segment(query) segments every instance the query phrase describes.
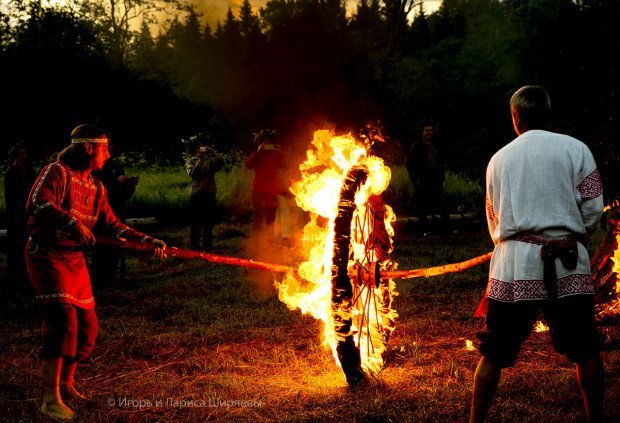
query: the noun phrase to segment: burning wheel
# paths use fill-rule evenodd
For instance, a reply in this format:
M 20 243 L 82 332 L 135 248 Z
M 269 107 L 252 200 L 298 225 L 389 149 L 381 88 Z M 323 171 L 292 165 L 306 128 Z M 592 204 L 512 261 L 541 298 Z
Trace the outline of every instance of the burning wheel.
M 368 175 L 368 170 L 363 167 L 354 167 L 349 172 L 340 193 L 338 212 L 334 226 L 334 251 L 332 265 L 332 310 L 337 340 L 337 355 L 349 385 L 356 385 L 368 375 L 373 375 L 379 372 L 383 365 L 383 354 L 386 349 L 388 338 L 393 330 L 396 314 L 391 308 L 393 282 L 389 279 L 381 279 L 379 271 L 391 269 L 392 263 L 389 259 L 389 253 L 392 249 L 391 240 L 385 225 L 385 217 L 387 209 L 380 196 L 371 196 L 364 205 L 355 205 L 355 194 L 364 183 Z

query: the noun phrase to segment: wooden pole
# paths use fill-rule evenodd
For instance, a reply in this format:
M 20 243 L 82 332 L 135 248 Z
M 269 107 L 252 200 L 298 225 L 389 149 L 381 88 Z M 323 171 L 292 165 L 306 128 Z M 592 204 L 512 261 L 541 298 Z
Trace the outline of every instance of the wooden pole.
M 251 268 L 279 273 L 292 273 L 296 272 L 295 267 L 258 261 L 250 259 L 245 259 L 222 255 L 214 254 L 191 250 L 188 250 L 172 247 L 165 250 L 167 256 L 181 259 L 198 260 L 221 264 Z M 99 245 L 129 251 L 133 251 L 147 253 L 151 254 L 157 245 L 149 243 L 144 243 L 105 237 L 98 237 L 96 244 Z
M 279 273 L 297 273 L 297 269 L 291 266 L 277 264 L 258 261 L 251 259 L 246 259 L 191 250 L 188 250 L 173 247 L 165 249 L 167 256 L 181 259 L 200 260 L 220 264 L 251 268 Z M 482 264 L 490 260 L 492 253 L 488 253 L 466 261 L 435 267 L 420 269 L 393 271 L 381 271 L 381 278 L 406 279 L 420 277 L 428 277 L 463 271 Z M 120 249 L 126 251 L 133 251 L 151 254 L 156 247 L 154 244 L 137 242 L 106 237 L 99 237 L 97 240 L 97 245 Z
M 391 271 L 381 271 L 381 278 L 404 279 L 420 277 L 431 277 L 451 273 L 460 272 L 485 263 L 491 259 L 492 253 L 486 253 L 486 254 L 461 262 L 444 265 L 435 267 L 409 270 Z

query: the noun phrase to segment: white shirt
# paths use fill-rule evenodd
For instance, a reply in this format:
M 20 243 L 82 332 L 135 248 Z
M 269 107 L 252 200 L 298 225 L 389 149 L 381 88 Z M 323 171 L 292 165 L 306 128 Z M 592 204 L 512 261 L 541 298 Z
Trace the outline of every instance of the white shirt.
M 510 302 L 548 298 L 543 279 L 543 262 L 540 255 L 541 245 L 508 238 L 521 235 L 533 235 L 532 239 L 550 240 L 571 236 L 582 237 L 594 230 L 602 214 L 603 204 L 601 179 L 590 151 L 584 143 L 569 136 L 541 130 L 531 130 L 522 134 L 496 153 L 489 162 L 486 175 L 487 205 L 487 220 L 492 239 L 496 245 L 490 266 L 490 273 L 487 296 L 497 300 Z M 563 267 L 560 260 L 556 259 L 558 297 L 579 294 L 593 294 L 594 290 L 591 278 L 588 253 L 584 245 L 578 243 L 579 258 L 576 270 L 569 270 Z

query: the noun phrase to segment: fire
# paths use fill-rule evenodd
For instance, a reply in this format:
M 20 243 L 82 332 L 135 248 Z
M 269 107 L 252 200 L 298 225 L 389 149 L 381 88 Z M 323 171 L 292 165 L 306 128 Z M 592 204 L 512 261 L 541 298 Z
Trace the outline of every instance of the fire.
M 334 254 L 335 221 L 337 216 L 340 193 L 348 173 L 352 168 L 363 167 L 367 172 L 366 179 L 355 195 L 356 210 L 352 218 L 348 269 L 352 269 L 357 262 L 362 268 L 370 268 L 370 263 L 378 261 L 379 268 L 383 270 L 395 264 L 385 259 L 381 261 L 369 247 L 375 240 L 368 240 L 371 229 L 364 218 L 370 210 L 367 205 L 369 197 L 380 195 L 388 186 L 391 174 L 390 170 L 380 158 L 371 155 L 363 144 L 355 140 L 352 135 L 336 136 L 326 129 L 314 132 L 311 148 L 306 154 L 306 159 L 300 166 L 301 178 L 292 184 L 290 190 L 295 196 L 297 205 L 310 214 L 310 220 L 303 230 L 302 244 L 305 261 L 298 266 L 298 277 L 291 274 L 276 284 L 280 299 L 291 309 L 298 309 L 323 322 L 323 344 L 331 348 L 334 357 L 340 366 L 336 349 L 338 338 L 333 314 L 344 315 L 354 320 L 350 331 L 355 334 L 355 343 L 360 352 L 362 369 L 368 374 L 374 374 L 381 370 L 383 363 L 382 354 L 386 346 L 380 339 L 386 340 L 392 330 L 396 312 L 384 304 L 378 304 L 377 300 L 389 290 L 388 294 L 395 295 L 393 281 L 381 281 L 381 286 L 373 287 L 369 285 L 354 289 L 354 299 L 349 306 L 334 310 L 332 304 L 332 262 Z M 385 228 L 390 238 L 394 234 L 390 223 L 396 219 L 390 207 L 385 206 Z M 361 314 L 367 314 L 365 321 Z
M 620 233 L 616 233 L 616 248 L 611 259 L 614 263 L 613 267 L 611 271 L 615 274 L 616 281 L 615 288 L 615 296 L 606 304 L 606 308 L 605 312 L 609 315 L 615 315 L 620 314 L 620 277 L 618 277 L 620 274 Z
M 614 257 L 613 255 L 612 260 L 614 264 L 612 271 L 613 272 L 619 275 L 620 271 L 620 248 L 618 247 L 617 247 L 614 252 Z M 620 247 L 620 234 L 619 234 L 617 235 L 616 236 L 616 245 Z M 616 286 L 616 293 L 620 292 L 620 286 L 617 281 Z
M 544 323 L 541 321 L 537 321 L 534 327 L 535 332 L 539 333 L 544 332 L 549 330 L 548 326 Z

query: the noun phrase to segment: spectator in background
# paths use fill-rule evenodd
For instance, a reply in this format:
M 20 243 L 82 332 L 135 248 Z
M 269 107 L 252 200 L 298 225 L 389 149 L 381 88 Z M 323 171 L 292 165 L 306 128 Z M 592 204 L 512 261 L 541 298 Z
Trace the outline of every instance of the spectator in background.
M 192 156 L 186 160 L 185 169 L 191 178 L 189 208 L 191 226 L 190 231 L 190 244 L 192 250 L 202 250 L 206 252 L 211 251 L 213 246 L 213 229 L 216 217 L 216 197 L 217 189 L 215 177 L 215 173 L 223 167 L 223 159 L 213 148 L 206 146 L 204 137 L 201 133 L 192 140 Z
M 283 161 L 279 146 L 276 142 L 276 135 L 275 131 L 268 129 L 263 129 L 254 135 L 254 142 L 256 146 L 256 150 L 247 158 L 245 163 L 247 168 L 254 170 L 253 189 L 252 198 L 254 211 L 253 228 L 254 232 L 262 230 L 264 221 L 267 230 L 272 229 L 275 221 L 278 204 L 277 196 L 283 192 L 279 177 L 279 173 L 283 165 Z
M 9 279 L 21 282 L 19 287 L 26 287 L 27 275 L 24 258 L 24 252 L 27 238 L 26 231 L 27 224 L 26 203 L 30 190 L 36 178 L 36 172 L 31 163 L 29 149 L 25 143 L 20 142 L 14 145 L 9 151 L 9 167 L 4 176 L 4 196 L 6 205 L 7 225 L 7 263 Z
M 134 230 L 121 223 L 114 214 L 107 200 L 107 193 L 101 182 L 90 175 L 92 171 L 101 169 L 108 157 L 107 138 L 101 129 L 93 125 L 80 125 L 72 131 L 70 145 L 60 152 L 58 161 L 45 166 L 41 171 L 29 195 L 27 206 L 29 239 L 26 246 L 26 262 L 38 307 L 43 317 L 42 337 L 43 341 L 41 354 L 44 397 L 40 411 L 45 415 L 56 420 L 67 420 L 75 417 L 75 412 L 66 405 L 61 396 L 68 397 L 85 399 L 74 387 L 74 376 L 78 362 L 89 356 L 94 347 L 98 331 L 98 320 L 94 309 L 95 305 L 91 284 L 82 249 L 95 243 L 93 232 L 96 222 L 98 230 L 111 235 L 154 244 L 154 256 L 165 257 L 165 243 Z
M 300 178 L 300 173 L 298 167 L 284 167 L 285 163 L 297 163 L 299 158 L 293 157 L 294 151 L 288 148 L 279 147 L 283 166 L 279 169 L 278 180 L 280 183 L 280 191 L 276 198 L 278 203 L 274 227 L 274 232 L 276 237 L 280 236 L 280 242 L 281 246 L 287 249 L 293 248 L 295 243 L 295 234 L 299 225 L 299 209 L 296 203 L 295 197 L 289 190 L 293 181 Z M 281 141 L 278 145 L 283 145 Z
M 442 224 L 442 230 L 447 231 L 449 227 L 449 214 L 445 202 L 443 190 L 443 184 L 445 180 L 445 168 L 438 150 L 434 143 L 437 132 L 437 128 L 432 119 L 425 119 L 420 123 L 421 139 L 413 144 L 407 156 L 406 166 L 415 190 L 414 203 L 415 213 L 418 218 L 423 232 L 428 231 L 428 214 L 440 213 Z
M 127 211 L 127 202 L 133 194 L 139 181 L 139 176 L 129 177 L 125 175 L 125 169 L 114 158 L 116 151 L 116 147 L 112 138 L 108 138 L 108 148 L 110 155 L 104 164 L 101 170 L 93 171 L 91 174 L 102 182 L 107 191 L 108 201 L 112 210 L 122 223 L 125 222 Z M 93 252 L 93 265 L 94 287 L 99 290 L 109 289 L 113 287 L 116 277 L 117 270 L 120 262 L 121 268 L 121 282 L 124 278 L 125 264 L 125 252 L 102 246 L 96 246 Z

